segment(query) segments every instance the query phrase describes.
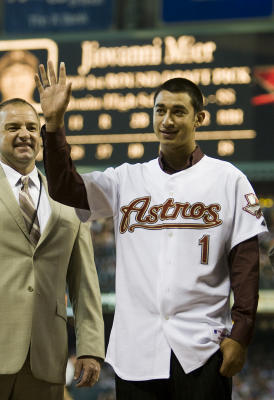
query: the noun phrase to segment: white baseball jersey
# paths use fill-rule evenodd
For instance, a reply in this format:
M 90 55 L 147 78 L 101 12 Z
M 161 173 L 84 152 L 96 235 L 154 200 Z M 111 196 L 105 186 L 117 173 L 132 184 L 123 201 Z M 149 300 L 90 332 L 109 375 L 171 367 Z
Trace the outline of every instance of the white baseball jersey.
M 170 175 L 162 171 L 157 159 L 141 164 L 124 164 L 117 168 L 110 168 L 103 172 L 93 172 L 82 176 L 86 186 L 91 213 L 90 219 L 113 216 L 116 241 L 116 310 L 106 359 L 123 380 L 149 380 L 169 377 L 171 348 L 187 374 L 203 365 L 218 348 L 222 336 L 231 330 L 231 322 L 229 302 L 230 288 L 228 257 L 230 250 L 239 243 L 267 230 L 256 197 L 250 184 L 242 172 L 229 163 L 205 156 L 192 167 Z M 86 213 L 78 209 L 79 216 L 85 219 Z

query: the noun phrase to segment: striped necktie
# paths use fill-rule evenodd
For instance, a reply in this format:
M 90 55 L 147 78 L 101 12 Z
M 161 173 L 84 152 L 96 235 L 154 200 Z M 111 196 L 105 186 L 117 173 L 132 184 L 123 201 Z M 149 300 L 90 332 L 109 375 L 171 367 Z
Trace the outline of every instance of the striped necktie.
M 19 193 L 19 202 L 20 206 L 26 225 L 28 231 L 30 236 L 30 239 L 33 245 L 36 246 L 39 240 L 40 236 L 40 229 L 39 222 L 37 216 L 37 211 L 35 208 L 33 200 L 29 192 L 29 177 L 28 176 L 22 177 L 20 181 L 22 185 L 21 190 Z

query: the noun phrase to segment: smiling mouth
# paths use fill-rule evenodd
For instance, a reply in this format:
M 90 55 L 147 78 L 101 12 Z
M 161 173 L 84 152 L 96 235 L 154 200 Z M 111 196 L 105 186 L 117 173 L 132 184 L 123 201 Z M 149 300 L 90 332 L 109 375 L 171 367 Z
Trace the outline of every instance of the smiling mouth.
M 25 143 L 23 144 L 18 144 L 14 146 L 17 148 L 24 148 L 22 149 L 27 148 L 31 148 L 32 150 L 32 145 L 30 144 Z
M 166 130 L 164 131 L 162 130 L 160 131 L 163 136 L 166 137 L 174 137 L 177 133 L 177 131 L 166 131 Z

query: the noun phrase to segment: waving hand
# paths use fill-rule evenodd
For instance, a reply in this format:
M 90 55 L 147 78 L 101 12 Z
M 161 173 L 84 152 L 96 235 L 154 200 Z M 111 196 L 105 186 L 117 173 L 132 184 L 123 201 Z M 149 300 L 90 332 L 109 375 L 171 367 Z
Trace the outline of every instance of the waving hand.
M 71 91 L 71 83 L 66 83 L 66 73 L 65 64 L 61 61 L 59 73 L 59 80 L 58 80 L 53 68 L 53 64 L 50 60 L 48 63 L 48 76 L 47 74 L 44 65 L 40 65 L 39 68 L 41 79 L 37 73 L 35 76 L 35 80 L 39 93 L 41 106 L 45 119 L 47 132 L 55 132 L 56 130 L 64 125 L 64 115 L 70 99 Z

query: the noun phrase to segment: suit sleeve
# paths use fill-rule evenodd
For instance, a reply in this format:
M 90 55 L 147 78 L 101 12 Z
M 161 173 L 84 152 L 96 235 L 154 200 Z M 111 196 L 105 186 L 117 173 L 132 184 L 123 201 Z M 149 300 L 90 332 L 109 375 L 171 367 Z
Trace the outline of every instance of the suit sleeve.
M 88 224 L 79 223 L 79 229 L 71 256 L 67 276 L 67 281 L 70 300 L 73 308 L 75 319 L 76 347 L 76 356 L 92 356 L 104 359 L 105 352 L 104 337 L 104 326 L 102 314 L 102 309 L 100 292 L 97 273 L 95 265 L 90 231 Z

